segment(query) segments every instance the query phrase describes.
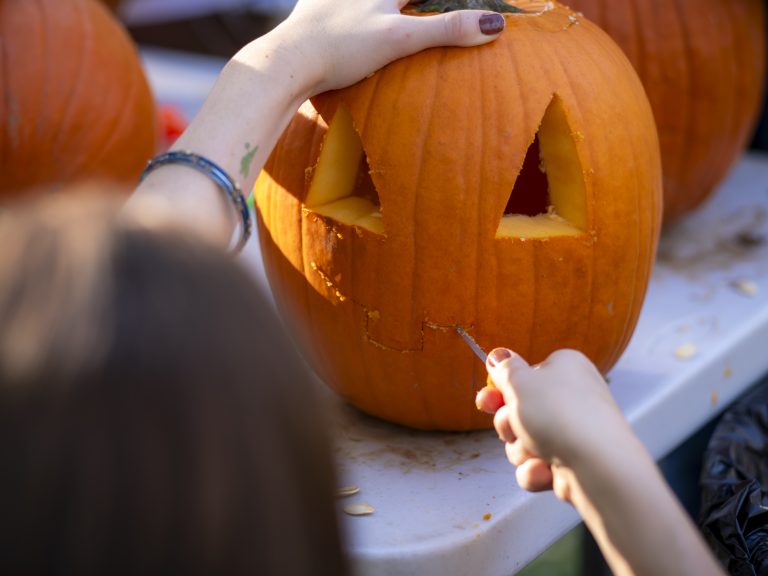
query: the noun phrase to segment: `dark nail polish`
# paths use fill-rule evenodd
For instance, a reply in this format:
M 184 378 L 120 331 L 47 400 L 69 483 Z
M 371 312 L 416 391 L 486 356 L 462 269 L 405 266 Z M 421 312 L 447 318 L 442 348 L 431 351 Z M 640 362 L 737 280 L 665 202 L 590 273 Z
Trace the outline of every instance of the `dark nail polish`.
M 481 33 L 485 35 L 494 35 L 502 32 L 505 26 L 505 21 L 503 15 L 496 13 L 483 14 L 479 19 L 479 25 Z
M 504 348 L 496 348 L 490 352 L 488 356 L 489 362 L 491 366 L 495 366 L 508 359 L 512 357 L 512 353 L 508 349 Z

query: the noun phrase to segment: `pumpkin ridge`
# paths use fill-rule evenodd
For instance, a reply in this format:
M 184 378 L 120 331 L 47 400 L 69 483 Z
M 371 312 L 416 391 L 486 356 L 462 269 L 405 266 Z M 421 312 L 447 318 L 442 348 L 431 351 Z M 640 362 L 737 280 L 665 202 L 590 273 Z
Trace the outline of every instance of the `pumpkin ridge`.
M 633 2 L 630 2 L 629 16 L 631 20 L 633 31 L 632 37 L 634 41 L 633 52 L 638 55 L 636 63 L 633 59 L 634 66 L 640 78 L 646 78 L 646 64 L 642 55 L 645 54 L 645 40 L 642 31 L 644 27 L 642 18 L 639 6 Z
M 475 203 L 476 217 L 474 221 L 476 230 L 474 252 L 473 258 L 475 262 L 481 262 L 483 253 L 482 245 L 483 241 L 479 232 L 482 230 L 484 210 L 482 199 L 483 190 L 480 186 L 477 191 L 477 197 Z M 486 106 L 485 101 L 491 91 L 487 90 L 486 83 L 490 75 L 483 70 L 484 59 L 480 58 L 480 52 L 476 50 L 474 69 L 483 71 L 479 74 L 478 91 L 478 99 L 481 119 L 486 117 Z M 477 318 L 479 314 L 479 301 L 481 294 L 479 276 L 479 266 L 472 267 L 477 271 L 472 278 L 472 296 L 466 299 L 473 305 L 468 315 L 471 318 Z M 482 159 L 486 154 L 486 139 L 483 135 L 486 131 L 485 123 L 476 123 L 475 130 L 481 134 L 479 139 L 480 143 L 479 156 L 481 160 L 477 168 L 477 177 L 475 181 L 482 182 L 483 170 Z M 468 116 L 470 111 L 468 106 Z
M 14 113 L 13 96 L 10 91 L 10 86 L 9 77 L 10 75 L 8 50 L 4 40 L 5 35 L 0 32 L 0 81 L 3 88 L 0 101 L 0 126 L 3 126 L 0 130 L 0 166 L 4 167 L 11 155 L 8 151 L 12 148 L 12 132 L 19 123 L 18 113 Z
M 100 127 L 102 134 L 106 135 L 106 140 L 99 145 L 95 146 L 98 151 L 96 155 L 87 158 L 85 156 L 75 171 L 76 174 L 83 166 L 98 166 L 103 158 L 108 154 L 112 145 L 118 141 L 120 130 L 128 121 L 132 119 L 129 113 L 133 111 L 124 105 L 120 110 L 120 114 L 111 118 L 112 121 L 109 127 L 105 125 Z M 140 86 L 141 79 L 135 73 L 132 74 L 133 80 L 130 84 L 127 100 L 132 101 Z
M 752 121 L 747 125 L 739 126 L 737 106 L 732 105 L 727 108 L 729 112 L 729 132 L 739 144 L 738 150 L 742 150 L 747 146 L 752 130 L 758 118 L 760 101 L 762 103 L 763 87 L 756 91 L 750 86 L 747 73 L 739 73 L 740 69 L 738 65 L 739 55 L 750 53 L 747 41 L 738 33 L 739 25 L 739 14 L 728 5 L 727 13 L 728 27 L 730 31 L 730 37 L 738 49 L 730 54 L 728 63 L 732 71 L 732 77 L 738 89 L 733 95 L 735 99 L 739 95 L 743 100 L 745 95 L 749 96 L 757 93 L 756 98 L 742 102 L 742 107 L 746 108 Z M 738 153 L 734 151 L 720 154 L 725 170 L 732 164 Z M 754 57 L 765 57 L 765 46 L 763 46 L 762 54 Z M 718 185 L 720 181 L 713 181 L 712 186 Z
M 622 354 L 628 343 L 637 320 L 630 315 L 626 315 L 624 324 L 616 339 L 618 344 L 609 358 L 605 358 L 605 364 L 612 366 Z M 584 333 L 585 339 L 592 327 L 596 309 L 593 304 L 595 293 L 593 287 L 595 279 L 595 271 L 597 266 L 596 259 L 597 254 L 593 250 L 590 265 L 589 309 L 593 311 L 588 317 L 587 328 Z M 631 295 L 628 307 L 632 311 L 641 304 L 645 294 L 644 289 L 640 295 L 636 289 L 638 275 L 640 266 L 636 265 L 633 268 Z M 635 252 L 633 262 L 641 262 L 644 249 L 639 226 L 635 226 Z M 635 196 L 635 214 L 640 215 L 645 214 L 641 210 L 641 202 L 646 196 L 638 192 Z M 630 146 L 632 163 L 634 168 L 632 172 L 636 172 L 640 162 L 637 157 L 637 150 Z M 593 66 L 597 66 L 592 51 L 586 51 L 585 56 L 589 58 Z M 605 74 L 602 68 L 596 67 L 607 83 L 611 80 Z M 628 124 L 620 124 L 623 130 L 631 137 Z M 646 280 L 650 273 L 650 269 L 643 271 Z M 638 186 L 633 180 L 632 185 Z M 592 228 L 592 234 L 597 232 Z M 650 250 L 654 249 L 649 246 Z
M 723 106 L 727 113 L 725 117 L 726 133 L 735 137 L 741 142 L 742 137 L 736 125 L 735 111 L 733 106 Z M 735 64 L 736 51 L 727 58 L 725 63 L 729 71 L 729 76 L 732 80 L 734 84 L 740 85 L 737 94 L 746 94 L 746 92 L 741 84 L 741 79 Z M 725 10 L 725 17 L 729 39 L 735 46 L 740 46 L 740 41 L 735 32 L 735 13 L 731 10 Z M 738 52 L 742 52 L 739 48 Z
M 613 357 L 608 360 L 612 366 L 619 358 L 628 344 L 637 323 L 637 319 L 628 314 L 624 321 L 623 331 L 618 336 L 617 341 L 621 343 L 614 351 Z M 639 271 L 639 267 L 635 266 L 632 273 L 631 294 L 628 306 L 632 309 L 639 309 L 645 297 L 645 290 L 638 292 L 637 285 Z M 643 239 L 639 231 L 640 227 L 636 225 L 635 244 L 635 261 L 639 261 L 643 258 L 644 252 Z M 642 204 L 645 195 L 639 194 L 635 194 L 635 213 L 640 219 L 650 211 L 644 211 Z M 633 165 L 637 167 L 640 163 L 637 156 L 637 150 L 631 146 L 631 156 Z M 651 253 L 655 252 L 655 247 L 650 247 Z M 646 280 L 643 285 L 647 285 L 647 277 Z M 626 124 L 623 129 L 627 130 Z M 651 266 L 648 269 L 650 274 Z
M 532 246 L 531 271 L 529 276 L 532 287 L 531 291 L 534 295 L 532 300 L 531 323 L 529 337 L 527 340 L 527 348 L 523 358 L 530 359 L 536 362 L 533 355 L 538 346 L 538 338 L 537 334 L 541 325 L 542 324 L 535 319 L 539 318 L 540 300 L 539 263 L 539 242 L 534 242 Z
M 65 134 L 71 129 L 69 125 L 76 108 L 78 97 L 84 85 L 83 78 L 85 72 L 87 56 L 92 51 L 92 31 L 90 19 L 84 17 L 85 10 L 82 0 L 74 3 L 73 9 L 78 12 L 78 21 L 83 22 L 86 27 L 79 36 L 82 37 L 81 49 L 75 81 L 72 89 L 68 96 L 67 104 L 64 108 L 64 113 L 59 123 L 60 127 L 55 136 L 51 149 L 51 155 L 60 172 L 58 180 L 63 181 L 69 180 L 74 172 L 71 165 L 65 159 L 69 151 L 61 149 L 61 142 Z
M 589 286 L 587 291 L 588 295 L 587 300 L 587 308 L 590 312 L 586 318 L 586 328 L 582 331 L 578 349 L 584 350 L 593 326 L 594 314 L 595 282 L 595 273 L 597 266 L 597 250 L 592 250 L 589 260 L 588 275 Z M 595 227 L 595 216 L 589 210 L 588 215 L 588 230 L 593 242 L 598 241 L 597 231 Z M 603 67 L 598 66 L 591 51 L 585 51 L 585 58 L 589 58 L 590 65 L 604 77 Z M 590 195 L 594 195 L 594 188 L 592 183 L 590 182 L 587 192 L 588 200 Z M 590 150 L 590 156 L 594 155 L 592 150 L 593 146 L 592 140 L 588 139 L 586 144 Z M 581 104 L 581 98 L 574 96 L 578 103 Z M 612 355 L 614 358 L 619 356 L 620 352 Z M 623 347 L 618 348 L 623 352 Z M 590 165 L 595 164 L 590 161 Z M 602 370 L 602 366 L 598 367 Z
M 423 203 L 422 184 L 424 180 L 424 157 L 429 155 L 427 142 L 431 142 L 436 125 L 434 114 L 430 113 L 422 131 L 421 141 L 418 147 L 418 155 L 415 162 L 418 167 L 414 184 L 417 193 L 413 195 L 409 217 L 414 225 L 410 227 L 412 236 L 408 241 L 408 246 L 412 247 L 414 257 L 406 260 L 412 263 L 408 275 L 410 281 L 408 295 L 421 294 L 423 285 L 428 284 L 428 278 L 425 282 L 420 264 L 423 251 L 421 247 L 420 236 L 424 231 L 415 226 L 419 219 L 420 209 Z M 437 99 L 442 85 L 440 71 L 442 69 L 445 58 L 445 52 L 440 52 L 440 57 L 435 67 L 436 72 L 433 76 L 434 80 L 423 105 L 428 110 L 432 110 Z M 412 323 L 416 311 L 423 307 L 423 303 L 412 297 L 406 298 L 410 303 L 409 314 Z M 415 64 L 416 60 L 410 60 L 409 65 Z M 423 310 L 419 313 L 419 317 L 423 318 Z M 422 347 L 423 345 L 423 331 L 422 333 Z M 427 238 L 427 243 L 431 239 Z M 400 257 L 400 262 L 404 261 Z
M 598 18 L 594 21 L 598 21 L 600 22 L 605 21 L 606 6 L 606 2 L 612 1 L 610 0 L 597 0 L 597 7 L 595 8 Z
M 748 53 L 750 49 L 745 49 L 745 41 L 738 33 L 738 13 L 732 10 L 728 10 L 728 21 L 732 39 L 739 49 L 738 54 Z M 737 94 L 750 94 L 755 91 L 751 90 L 746 78 L 747 74 L 739 74 L 738 61 L 738 57 L 735 53 L 731 55 L 729 63 L 733 71 L 733 76 L 739 88 Z M 734 107 L 730 107 L 731 132 L 737 136 L 742 146 L 746 146 L 747 140 L 750 136 L 750 126 L 739 127 Z M 752 102 L 745 102 L 744 105 L 749 106 L 750 117 L 756 120 L 759 109 L 759 103 L 754 101 Z M 762 96 L 763 89 L 758 92 Z M 755 100 L 761 101 L 763 99 L 759 98 Z M 763 58 L 765 53 L 763 49 Z
M 474 135 L 481 131 L 482 122 L 472 122 L 476 115 L 482 117 L 482 81 L 478 73 L 479 51 L 472 51 L 461 60 L 461 74 L 466 80 L 469 89 L 461 91 L 461 95 L 463 106 L 459 106 L 463 113 L 461 117 L 457 116 L 456 129 L 463 137 L 455 138 L 453 147 L 465 161 L 459 175 L 455 175 L 457 187 L 461 191 L 462 201 L 468 213 L 474 212 L 479 215 L 479 199 L 480 191 L 476 185 L 481 181 L 473 157 L 478 151 L 482 160 L 482 151 L 473 147 Z M 475 274 L 457 277 L 446 267 L 443 278 L 444 283 L 461 283 L 463 288 L 456 296 L 456 300 L 461 302 L 461 313 L 454 319 L 454 323 L 462 321 L 467 317 L 474 318 L 475 310 L 470 310 L 470 305 L 476 298 L 478 288 Z M 453 234 L 457 246 L 466 247 L 471 246 L 467 239 L 474 237 L 479 242 L 479 228 L 475 228 L 478 219 L 470 217 L 459 222 Z M 424 296 L 430 283 L 429 274 L 421 273 L 416 289 L 421 296 L 421 316 L 426 319 L 430 317 L 427 308 L 431 305 L 430 299 Z M 422 240 L 419 246 L 427 246 L 434 241 L 432 232 L 422 227 L 420 232 Z M 440 84 L 440 89 L 443 94 L 449 89 L 449 81 Z M 467 255 L 467 259 L 477 261 L 476 252 L 473 256 Z M 443 100 L 437 93 L 435 97 L 438 101 Z M 417 212 L 423 215 L 424 209 Z M 418 270 L 424 270 L 423 264 Z M 459 65 L 453 65 L 456 70 Z M 438 309 L 437 314 L 442 314 Z
M 43 54 L 43 61 L 42 76 L 44 84 L 41 91 L 43 102 L 49 101 L 50 79 L 48 70 L 51 64 L 51 59 L 48 52 L 50 48 L 53 48 L 52 44 L 46 40 L 51 37 L 49 19 L 48 14 L 42 9 L 40 0 L 36 0 L 42 15 L 43 26 L 44 30 L 40 38 L 40 42 L 43 47 L 40 52 Z M 36 130 L 35 139 L 39 140 L 44 127 L 44 118 L 41 114 L 36 121 Z
M 10 49 L 6 44 L 6 31 L 2 30 L 0 34 L 0 44 L 3 48 L 3 78 L 5 107 L 3 111 L 2 124 L 4 128 L 2 133 L 7 134 L 7 146 L 8 154 L 0 155 L 0 161 L 5 162 L 11 161 L 14 151 L 22 147 L 24 140 L 24 134 L 22 130 L 22 126 L 21 117 L 24 111 L 20 110 L 21 103 L 18 97 L 11 92 L 13 70 L 10 64 Z M 6 2 L 5 9 L 10 10 Z
M 633 329 L 636 319 L 631 315 L 626 315 L 621 331 L 617 334 L 616 341 L 621 343 L 616 348 L 613 355 L 609 360 L 610 365 L 614 364 L 627 345 Z M 628 304 L 630 309 L 634 310 L 638 305 L 638 292 L 636 288 L 638 275 L 642 267 L 636 265 L 632 267 L 631 297 Z M 643 244 L 639 226 L 635 226 L 635 250 L 633 256 L 633 262 L 640 262 L 643 249 Z M 642 194 L 635 194 L 635 213 L 638 218 L 642 218 L 644 214 L 641 209 Z M 633 147 L 629 154 L 636 171 L 639 164 L 636 151 Z M 627 131 L 626 123 L 623 130 Z M 642 297 L 644 300 L 644 293 Z
M 685 76 L 686 81 L 682 91 L 686 93 L 694 89 L 696 85 L 693 67 L 695 61 L 689 39 L 690 33 L 687 27 L 685 16 L 678 0 L 672 2 L 674 12 L 677 17 L 682 34 L 680 35 L 686 40 L 682 43 L 684 48 Z M 695 123 L 691 121 L 695 113 L 691 108 L 689 100 L 684 100 L 678 115 L 682 120 L 683 143 L 697 142 L 697 137 L 695 133 Z M 681 147 L 675 170 L 683 173 L 690 162 L 691 154 L 691 145 L 685 145 Z M 702 191 L 697 190 L 694 194 L 697 198 L 701 197 Z M 702 171 L 709 172 L 710 168 L 706 167 Z M 698 204 L 698 199 L 693 203 Z

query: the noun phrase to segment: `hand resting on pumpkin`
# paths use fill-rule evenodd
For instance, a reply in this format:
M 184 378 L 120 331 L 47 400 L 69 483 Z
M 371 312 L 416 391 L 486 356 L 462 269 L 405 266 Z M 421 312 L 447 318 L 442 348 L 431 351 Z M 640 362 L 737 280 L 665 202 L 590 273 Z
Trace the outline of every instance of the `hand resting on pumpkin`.
M 421 17 L 403 15 L 398 11 L 409 2 L 403 0 L 299 0 L 290 16 L 272 31 L 246 45 L 225 66 L 201 110 L 175 144 L 172 150 L 187 150 L 208 158 L 225 170 L 248 196 L 259 172 L 280 135 L 302 102 L 316 93 L 346 86 L 362 79 L 395 59 L 438 45 L 473 46 L 493 40 L 504 28 L 504 17 L 495 13 L 467 10 Z M 224 196 L 208 178 L 184 166 L 170 165 L 151 173 L 137 189 L 133 198 L 153 198 L 149 210 L 163 211 L 182 224 L 196 230 L 204 237 L 222 246 L 228 243 L 236 227 L 236 214 Z M 145 203 L 128 202 L 140 210 Z
M 516 477 L 521 487 L 533 491 L 552 489 L 558 497 L 574 505 L 597 541 L 614 574 L 695 575 L 723 574 L 720 568 L 661 475 L 653 460 L 624 418 L 605 381 L 592 363 L 581 353 L 571 350 L 556 351 L 539 365 L 531 366 L 521 357 L 501 347 L 489 353 L 487 367 L 491 384 L 479 392 L 476 403 L 479 409 L 494 414 L 494 426 L 505 446 L 508 461 L 517 466 Z

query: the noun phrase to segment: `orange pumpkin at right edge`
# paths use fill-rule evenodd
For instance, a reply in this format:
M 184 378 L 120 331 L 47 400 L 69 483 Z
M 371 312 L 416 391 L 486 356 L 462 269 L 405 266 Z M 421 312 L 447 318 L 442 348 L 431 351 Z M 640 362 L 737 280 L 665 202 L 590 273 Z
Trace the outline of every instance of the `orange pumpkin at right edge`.
M 566 0 L 569 5 L 603 28 L 620 45 L 640 76 L 651 103 L 659 132 L 664 178 L 664 222 L 668 223 L 693 210 L 708 198 L 749 143 L 760 108 L 764 85 L 766 52 L 764 0 Z

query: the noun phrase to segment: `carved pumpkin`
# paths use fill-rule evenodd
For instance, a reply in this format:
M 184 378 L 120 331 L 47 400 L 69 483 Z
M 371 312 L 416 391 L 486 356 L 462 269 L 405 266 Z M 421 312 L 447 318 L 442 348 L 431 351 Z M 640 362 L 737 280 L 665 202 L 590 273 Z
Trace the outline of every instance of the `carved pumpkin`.
M 80 179 L 101 178 L 136 183 L 147 160 L 154 154 L 156 140 L 155 105 L 134 44 L 122 27 L 105 6 L 95 0 L 3 0 L 0 4 L 0 160 L 0 201 L 25 189 L 62 186 Z
M 709 196 L 747 145 L 759 113 L 765 72 L 764 0 L 629 0 L 608 3 L 603 0 L 569 0 L 569 5 L 603 27 L 623 49 L 635 67 L 645 87 L 654 112 L 659 133 L 664 175 L 664 221 L 670 222 L 695 208 Z
M 255 186 L 262 256 L 277 304 L 321 377 L 350 403 L 385 420 L 423 429 L 463 430 L 490 426 L 491 419 L 474 408 L 474 396 L 487 380 L 484 368 L 453 329 L 460 324 L 484 347 L 508 346 L 535 363 L 562 346 L 581 349 L 605 372 L 615 363 L 631 336 L 645 294 L 659 233 L 661 182 L 658 142 L 650 106 L 631 64 L 603 31 L 561 5 L 532 14 L 542 3 L 521 1 L 514 4 L 532 12 L 506 14 L 507 30 L 495 43 L 473 49 L 435 48 L 395 62 L 351 88 L 323 94 L 303 106 L 283 135 Z

